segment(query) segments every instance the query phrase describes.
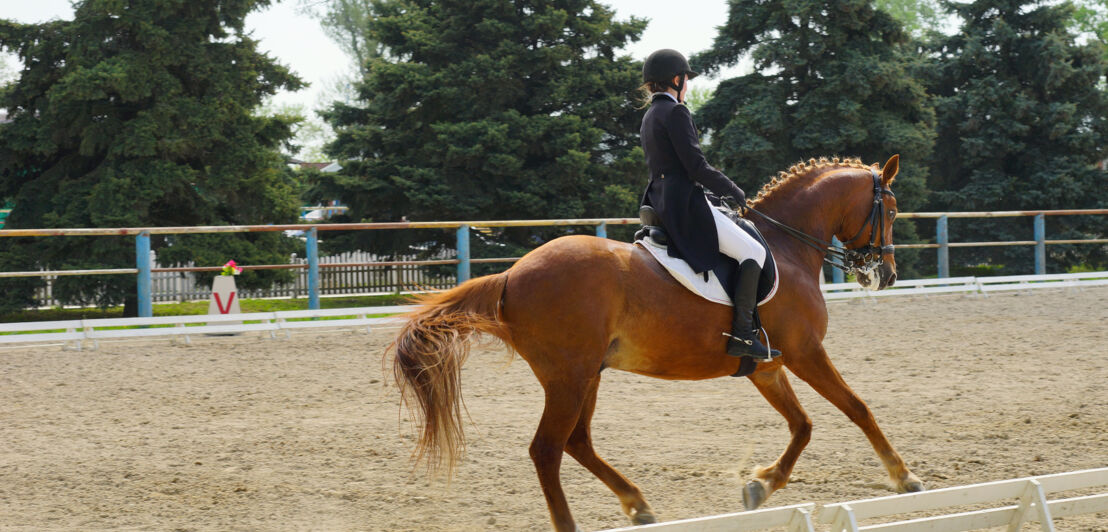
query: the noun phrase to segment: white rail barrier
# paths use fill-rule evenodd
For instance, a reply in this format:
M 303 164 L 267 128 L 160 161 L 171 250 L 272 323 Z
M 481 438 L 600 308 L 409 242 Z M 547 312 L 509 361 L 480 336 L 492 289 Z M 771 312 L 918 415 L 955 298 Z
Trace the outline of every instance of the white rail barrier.
M 815 507 L 814 503 L 801 504 L 753 511 L 690 519 L 648 525 L 611 529 L 607 532 L 632 532 L 657 530 L 668 532 L 752 532 L 772 528 L 787 527 L 788 532 L 811 532 L 813 528 L 811 515 Z
M 1108 272 L 1087 272 L 1083 273 L 982 277 L 967 277 L 924 279 L 899 281 L 893 287 L 878 291 L 866 290 L 856 283 L 838 283 L 821 285 L 825 300 L 889 297 L 903 295 L 921 295 L 947 293 L 979 293 L 987 296 L 989 292 L 1006 291 L 1020 291 L 1045 288 L 1075 288 L 1108 285 Z
M 1038 522 L 1042 531 L 1054 531 L 1054 518 L 1108 511 L 1108 493 L 1048 501 L 1048 495 L 1066 491 L 1108 487 L 1108 468 L 1089 470 L 941 489 L 926 492 L 824 505 L 818 514 L 818 523 L 831 523 L 831 532 L 855 532 L 875 530 L 905 532 L 953 532 L 1005 526 L 1011 531 L 1018 531 L 1024 523 Z M 1018 500 L 1018 504 L 973 511 L 863 526 L 859 526 L 858 521 L 868 519 L 968 505 L 1001 505 L 1011 500 Z
M 74 341 L 79 342 L 85 340 L 85 333 L 81 331 L 83 320 L 67 320 L 61 321 L 26 322 L 0 324 L 0 333 L 7 333 L 0 336 L 0 343 L 39 342 L 67 342 Z M 51 332 L 59 329 L 65 330 L 65 332 Z
M 255 331 L 270 332 L 271 337 L 281 330 L 287 336 L 290 330 L 323 327 L 366 327 L 396 319 L 366 318 L 370 315 L 404 313 L 416 308 L 412 306 L 394 306 L 218 315 L 201 315 L 16 323 L 0 324 L 0 344 L 47 342 L 71 342 L 78 350 L 88 341 L 95 343 L 98 339 L 165 336 L 182 337 L 187 343 L 191 336 L 206 334 L 232 334 Z M 987 297 L 990 292 L 1050 288 L 1075 288 L 1108 285 L 1108 272 L 991 277 L 962 277 L 898 281 L 895 287 L 880 291 L 867 291 L 856 283 L 823 284 L 819 286 L 827 301 L 861 298 L 878 298 L 905 295 L 920 295 L 950 293 L 980 293 Z M 344 316 L 352 318 L 317 321 L 289 321 L 311 318 L 335 318 Z
M 976 277 L 959 277 L 957 278 L 925 279 L 902 281 L 898 280 L 894 287 L 879 291 L 870 291 L 853 282 L 821 285 L 821 289 L 824 293 L 825 300 L 850 299 L 865 297 L 886 297 L 902 295 L 918 295 L 944 293 L 971 292 L 977 291 Z
M 65 342 L 65 347 L 80 350 L 88 346 L 96 350 L 99 340 L 108 339 L 168 336 L 182 339 L 188 344 L 192 336 L 205 335 L 232 335 L 247 332 L 268 332 L 271 338 L 276 338 L 278 332 L 283 332 L 287 338 L 291 330 L 314 328 L 365 328 L 399 321 L 397 317 L 368 317 L 374 315 L 400 314 L 413 310 L 413 306 L 390 306 L 255 313 L 167 316 L 147 318 L 117 318 L 0 324 L 0 344 L 51 342 Z
M 625 528 L 612 529 L 607 532 L 624 532 L 654 530 L 669 532 L 720 532 L 727 531 L 748 532 L 785 527 L 790 532 L 814 532 L 813 513 L 817 523 L 831 525 L 831 532 L 881 531 L 886 532 L 961 532 L 993 527 L 1007 527 L 1009 531 L 1019 531 L 1023 525 L 1037 522 L 1042 531 L 1055 531 L 1053 519 L 1108 511 L 1108 493 L 1049 500 L 1049 495 L 1070 491 L 1094 488 L 1108 488 L 1108 467 L 1088 470 L 940 489 L 932 491 L 823 505 L 816 510 L 816 505 L 811 503 Z M 989 505 L 987 509 L 859 526 L 858 521 L 970 505 Z
M 1005 290 L 1023 290 L 1039 288 L 1063 288 L 1108 285 L 1108 272 L 1090 272 L 1088 273 L 1035 275 L 1031 276 L 1013 276 L 983 277 L 977 278 L 979 291 L 986 294 L 989 292 Z

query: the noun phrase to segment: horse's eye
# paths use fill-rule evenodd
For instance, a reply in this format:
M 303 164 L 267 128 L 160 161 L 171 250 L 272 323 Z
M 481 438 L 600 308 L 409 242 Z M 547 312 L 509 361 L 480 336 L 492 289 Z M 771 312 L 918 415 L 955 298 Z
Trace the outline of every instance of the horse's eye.
M 890 209 L 888 212 L 888 217 L 891 219 L 895 219 L 896 215 L 896 211 Z

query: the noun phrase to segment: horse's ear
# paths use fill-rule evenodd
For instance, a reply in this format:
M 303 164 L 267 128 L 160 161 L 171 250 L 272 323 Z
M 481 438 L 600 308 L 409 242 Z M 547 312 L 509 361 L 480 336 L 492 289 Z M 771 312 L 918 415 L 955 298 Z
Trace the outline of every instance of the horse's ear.
M 899 154 L 894 154 L 885 164 L 881 171 L 882 177 L 882 182 L 885 187 L 891 186 L 899 170 Z

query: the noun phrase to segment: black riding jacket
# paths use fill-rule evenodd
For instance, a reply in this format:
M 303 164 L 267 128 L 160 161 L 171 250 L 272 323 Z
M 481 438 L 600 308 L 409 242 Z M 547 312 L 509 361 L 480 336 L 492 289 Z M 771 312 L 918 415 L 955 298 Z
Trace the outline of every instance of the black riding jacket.
M 701 186 L 720 197 L 729 196 L 738 199 L 744 197 L 741 189 L 721 172 L 708 164 L 699 146 L 698 134 L 688 108 L 665 94 L 656 94 L 643 119 L 640 130 L 641 141 L 650 175 L 650 181 L 640 203 L 652 206 L 657 212 L 669 237 L 669 255 L 685 259 L 697 273 L 713 269 L 721 259 L 718 246 L 718 237 L 713 217 Z

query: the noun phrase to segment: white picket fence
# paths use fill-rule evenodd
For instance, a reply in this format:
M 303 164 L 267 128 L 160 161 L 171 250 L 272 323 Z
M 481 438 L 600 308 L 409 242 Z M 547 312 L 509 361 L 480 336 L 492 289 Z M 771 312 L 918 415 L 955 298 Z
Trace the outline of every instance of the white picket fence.
M 320 295 L 353 295 L 450 288 L 456 284 L 456 278 L 448 269 L 445 275 L 437 275 L 426 266 L 412 265 L 372 266 L 356 264 L 393 260 L 366 252 L 354 251 L 320 257 Z M 204 300 L 211 297 L 210 284 L 198 284 L 198 275 L 194 272 L 155 272 L 151 276 L 151 298 L 153 302 L 178 302 Z M 244 298 L 280 298 L 308 296 L 308 271 L 304 269 L 292 270 L 292 281 L 286 284 L 278 284 L 262 289 L 241 289 L 240 296 Z M 35 306 L 50 307 L 61 305 L 54 295 L 54 283 L 58 280 L 58 276 L 44 276 L 45 284 L 35 290 Z M 293 254 L 289 260 L 289 264 L 307 265 L 307 259 Z M 437 254 L 431 259 L 453 259 L 455 254 L 451 251 Z M 400 256 L 396 261 L 414 261 L 420 257 Z M 152 253 L 151 268 L 159 268 L 155 258 Z M 194 267 L 194 263 L 175 265 L 175 267 Z M 339 267 L 329 267 L 328 264 L 344 264 Z
M 1108 467 L 1096 469 L 940 489 L 931 491 L 823 505 L 818 508 L 812 503 L 626 528 L 612 529 L 608 532 L 627 532 L 645 530 L 668 532 L 713 532 L 733 531 L 748 532 L 785 527 L 789 532 L 816 532 L 815 523 L 830 524 L 830 532 L 880 531 L 885 532 L 960 532 L 995 527 L 1006 527 L 1011 532 L 1019 531 L 1025 524 L 1036 523 L 1042 531 L 1053 532 L 1057 518 L 1108 512 Z M 901 516 L 916 512 L 929 512 L 973 505 L 984 506 L 989 508 L 903 520 L 889 520 L 889 516 Z M 1050 500 L 1049 495 L 1078 490 L 1088 490 L 1096 488 L 1103 493 Z M 878 520 L 882 522 L 860 526 L 859 521 Z
M 269 338 L 276 338 L 282 332 L 287 338 L 291 330 L 327 328 L 364 328 L 368 331 L 374 326 L 398 322 L 403 318 L 393 317 L 369 317 L 404 313 L 414 308 L 410 306 L 392 306 L 253 313 L 169 316 L 145 318 L 112 318 L 0 324 L 0 344 L 15 344 L 49 342 L 54 343 L 62 342 L 65 348 L 79 350 L 98 347 L 98 340 L 128 338 L 159 337 L 167 336 L 190 343 L 193 336 L 212 335 L 234 335 L 250 332 L 268 333 Z

